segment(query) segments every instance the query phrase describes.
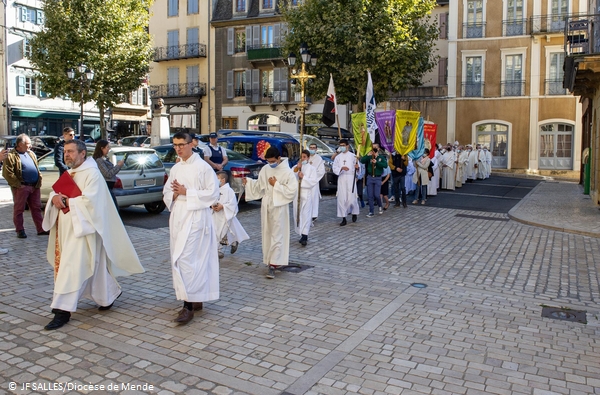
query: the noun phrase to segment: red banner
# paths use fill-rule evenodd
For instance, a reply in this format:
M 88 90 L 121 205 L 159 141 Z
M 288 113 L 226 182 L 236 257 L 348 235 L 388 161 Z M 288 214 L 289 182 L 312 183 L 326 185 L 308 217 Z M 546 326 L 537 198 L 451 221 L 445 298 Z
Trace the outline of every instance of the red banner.
M 430 151 L 430 158 L 434 158 L 435 151 L 433 148 L 436 144 L 437 124 L 429 123 L 424 123 L 424 130 L 425 148 L 428 148 Z

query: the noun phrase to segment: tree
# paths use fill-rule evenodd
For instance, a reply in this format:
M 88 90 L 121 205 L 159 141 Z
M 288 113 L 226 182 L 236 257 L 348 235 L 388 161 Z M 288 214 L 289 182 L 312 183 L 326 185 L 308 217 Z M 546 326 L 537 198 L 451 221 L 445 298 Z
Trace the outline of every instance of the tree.
M 105 110 L 122 101 L 122 98 L 140 87 L 143 79 L 147 75 L 153 52 L 150 36 L 148 32 L 149 10 L 152 0 L 45 0 L 43 4 L 45 22 L 42 31 L 33 36 L 30 41 L 32 50 L 29 60 L 39 73 L 39 77 L 44 91 L 52 96 L 67 96 L 79 104 L 82 93 L 84 102 L 94 101 L 99 109 L 100 123 L 103 138 L 107 137 L 104 119 Z M 79 81 L 69 79 L 66 72 L 70 69 L 76 69 L 79 64 L 84 64 L 95 73 L 88 89 L 82 90 Z
M 367 83 L 367 69 L 371 69 L 376 101 L 385 101 L 391 93 L 421 84 L 422 77 L 435 66 L 438 57 L 433 54 L 434 47 L 439 31 L 436 23 L 431 21 L 430 14 L 437 0 L 306 0 L 298 6 L 281 6 L 283 18 L 288 23 L 288 32 L 284 39 L 282 50 L 284 54 L 293 53 L 300 59 L 298 49 L 302 43 L 306 43 L 311 51 L 319 56 L 314 74 L 318 77 L 311 89 L 313 97 L 325 97 L 328 88 L 329 74 L 333 73 L 338 103 L 350 102 L 355 103 L 363 102 Z

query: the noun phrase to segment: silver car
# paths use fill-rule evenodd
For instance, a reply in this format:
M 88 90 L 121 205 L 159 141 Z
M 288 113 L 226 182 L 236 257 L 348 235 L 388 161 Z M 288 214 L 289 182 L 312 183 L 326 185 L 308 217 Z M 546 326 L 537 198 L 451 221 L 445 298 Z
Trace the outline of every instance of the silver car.
M 123 159 L 125 164 L 117 175 L 117 180 L 113 189 L 119 208 L 143 204 L 148 212 L 156 214 L 162 212 L 165 208 L 162 191 L 167 178 L 163 164 L 153 149 L 137 147 L 126 147 L 112 146 L 108 154 L 108 159 L 114 164 Z M 53 184 L 58 180 L 59 176 L 58 170 L 54 163 L 53 151 L 39 159 L 39 167 L 42 174 L 41 201 L 46 203 Z M 88 146 L 88 158 L 92 155 L 94 149 Z

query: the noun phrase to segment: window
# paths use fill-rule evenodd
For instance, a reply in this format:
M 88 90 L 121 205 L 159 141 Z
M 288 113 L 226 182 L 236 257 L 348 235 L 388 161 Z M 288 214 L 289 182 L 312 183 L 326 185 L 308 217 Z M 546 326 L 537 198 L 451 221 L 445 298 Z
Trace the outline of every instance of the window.
M 178 58 L 179 56 L 179 30 L 172 30 L 167 32 L 167 57 L 170 58 Z
M 467 10 L 466 21 L 467 19 L 466 27 L 465 38 L 480 38 L 484 37 L 483 5 L 483 0 L 467 0 Z
M 546 81 L 546 89 L 545 91 L 546 95 L 566 95 L 566 90 L 563 86 L 563 68 L 565 53 L 563 52 L 554 52 L 549 54 L 549 61 L 548 59 L 549 66 L 548 73 L 548 77 Z
M 179 96 L 179 67 L 167 68 L 167 86 L 168 84 L 167 92 L 168 96 Z
M 504 59 L 505 66 L 504 67 L 504 76 L 502 96 L 519 96 L 523 95 L 524 85 L 522 79 L 522 75 L 523 55 L 519 54 L 513 55 L 506 55 Z
M 508 152 L 509 144 L 508 146 L 509 129 L 508 125 L 497 123 L 484 123 L 476 126 L 477 135 L 476 136 L 476 143 L 488 147 L 488 148 L 492 154 L 492 168 L 507 168 L 508 162 Z
M 246 12 L 246 0 L 236 0 L 235 3 L 235 12 Z
M 227 118 L 223 118 L 222 121 L 222 128 L 225 129 L 238 129 L 238 118 L 236 117 L 231 117 Z
M 262 0 L 262 9 L 272 9 L 273 7 L 273 0 Z
M 273 95 L 273 70 L 261 70 L 261 84 L 262 102 L 271 102 Z
M 32 50 L 29 39 L 28 38 L 24 38 L 23 43 L 23 57 L 30 58 L 32 54 Z
M 525 34 L 524 23 L 525 23 L 523 11 L 523 0 L 507 0 L 507 20 L 505 23 L 505 36 L 516 36 Z
M 482 56 L 475 56 L 473 57 L 467 57 L 465 62 L 466 70 L 466 79 L 465 79 L 463 95 L 466 97 L 478 97 L 482 96 Z
M 199 95 L 199 68 L 196 64 L 195 66 L 188 66 L 186 69 L 187 95 Z
M 234 53 L 238 53 L 245 52 L 246 50 L 246 33 L 245 29 L 236 29 L 234 33 Z
M 199 30 L 196 26 L 195 28 L 187 28 L 186 54 L 188 56 L 199 56 Z
M 167 16 L 169 17 L 178 16 L 178 12 L 179 0 L 168 0 L 168 4 Z
M 28 95 L 36 96 L 37 94 L 37 87 L 35 78 L 29 77 L 25 77 L 25 94 Z
M 187 14 L 198 14 L 199 12 L 199 0 L 187 0 Z
M 235 71 L 234 74 L 234 96 L 237 97 L 241 97 L 245 96 L 245 78 L 246 74 L 245 71 Z
M 44 14 L 42 10 L 22 6 L 19 10 L 20 14 L 19 18 L 20 18 L 21 22 L 30 22 L 38 25 L 43 24 L 44 20 Z
M 571 170 L 573 167 L 573 149 L 574 129 L 573 125 L 558 122 L 540 125 L 540 142 L 539 169 L 558 169 Z
M 261 45 L 263 48 L 268 47 L 272 47 L 273 43 L 273 26 L 271 25 L 264 25 L 266 26 L 261 26 Z
M 550 27 L 552 32 L 562 31 L 565 26 L 564 16 L 568 15 L 568 0 L 552 0 L 551 7 L 551 25 Z

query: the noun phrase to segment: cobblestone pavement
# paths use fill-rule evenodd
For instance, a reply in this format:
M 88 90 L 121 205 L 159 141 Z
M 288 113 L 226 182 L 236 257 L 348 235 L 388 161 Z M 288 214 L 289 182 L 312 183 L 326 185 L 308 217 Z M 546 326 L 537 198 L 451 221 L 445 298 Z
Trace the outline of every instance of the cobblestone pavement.
M 419 206 L 392 208 L 371 219 L 363 209 L 358 221 L 340 229 L 335 213 L 335 197 L 323 198 L 320 216 L 304 249 L 292 235 L 291 261 L 305 266 L 302 271 L 278 271 L 275 280 L 266 279 L 261 257 L 259 209 L 244 210 L 238 217 L 252 238 L 221 261 L 221 299 L 210 303 L 185 327 L 172 322 L 180 306 L 172 288 L 168 250 L 168 228 L 150 230 L 127 227 L 147 273 L 120 279 L 124 294 L 110 311 L 99 312 L 96 306 L 83 300 L 67 326 L 49 333 L 42 328 L 51 319 L 52 271 L 45 259 L 46 237 L 15 238 L 11 223 L 12 204 L 0 204 L 0 245 L 11 250 L 0 258 L 0 394 L 55 394 L 51 386 L 66 387 L 64 393 L 185 394 L 517 394 L 600 394 L 600 239 L 531 226 L 510 220 L 507 215 Z M 541 317 L 542 305 L 587 310 L 587 325 Z M 76 385 L 104 385 L 104 390 L 89 391 Z M 26 212 L 26 231 L 34 228 Z M 411 283 L 426 283 L 427 288 L 414 288 Z

